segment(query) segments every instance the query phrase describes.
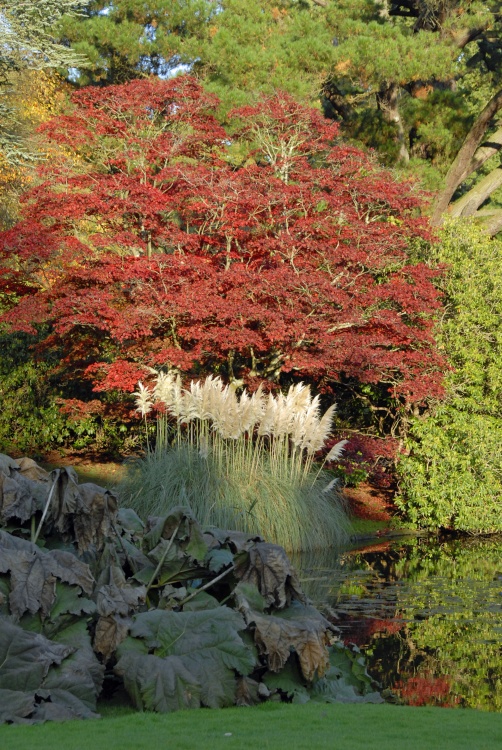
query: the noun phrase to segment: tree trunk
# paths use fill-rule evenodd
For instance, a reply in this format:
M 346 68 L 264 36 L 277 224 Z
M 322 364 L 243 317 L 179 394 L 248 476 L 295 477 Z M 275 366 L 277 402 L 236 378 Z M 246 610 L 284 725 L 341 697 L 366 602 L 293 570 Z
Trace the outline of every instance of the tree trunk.
M 482 230 L 492 237 L 497 234 L 502 230 L 502 209 L 497 209 L 493 210 L 481 210 L 476 213 L 476 217 L 482 218 Z
M 446 177 L 444 190 L 438 196 L 431 220 L 432 226 L 439 226 L 442 221 L 442 216 L 447 209 L 454 192 L 472 171 L 471 165 L 476 160 L 475 155 L 491 120 L 502 106 L 502 89 L 493 96 L 493 97 L 481 113 L 468 134 Z
M 449 206 L 447 213 L 453 217 L 466 217 L 474 215 L 483 202 L 502 184 L 502 167 L 497 167 L 488 174 L 467 193 L 459 199 Z
M 486 140 L 475 153 L 468 168 L 470 174 L 481 167 L 484 162 L 499 151 L 502 145 L 502 127 L 490 136 Z
M 377 95 L 377 102 L 378 106 L 381 111 L 385 121 L 395 125 L 397 129 L 399 146 L 399 151 L 398 160 L 408 162 L 410 157 L 408 150 L 405 144 L 405 132 L 398 105 L 398 99 L 400 86 L 394 82 L 389 85 L 381 88 Z

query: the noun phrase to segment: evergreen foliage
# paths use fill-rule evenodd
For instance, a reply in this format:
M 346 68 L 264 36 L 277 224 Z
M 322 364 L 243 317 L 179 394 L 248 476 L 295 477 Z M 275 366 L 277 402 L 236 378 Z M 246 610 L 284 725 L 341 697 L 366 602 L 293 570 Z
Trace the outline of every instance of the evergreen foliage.
M 95 0 L 87 5 L 88 17 L 65 25 L 66 39 L 93 60 L 93 69 L 81 73 L 81 82 L 118 83 L 150 72 L 164 74 L 185 63 L 221 99 L 224 109 L 251 103 L 259 93 L 271 93 L 278 88 L 305 102 L 322 101 L 327 114 L 342 121 L 344 135 L 378 150 L 381 160 L 419 177 L 428 189 L 441 190 L 445 176 L 474 120 L 500 88 L 502 58 L 500 5 L 497 0 L 487 2 L 420 0 L 397 2 L 366 0 L 342 0 L 335 2 L 304 0 L 261 0 L 255 4 L 240 0 L 207 1 L 119 0 L 112 4 L 104 0 Z M 495 208 L 500 204 L 500 184 L 489 182 Z M 496 147 L 493 161 L 481 168 L 481 178 L 498 164 Z M 454 199 L 473 186 L 463 178 Z M 497 132 L 496 118 L 484 129 Z
M 447 264 L 449 269 L 443 280 L 446 305 L 446 312 L 439 328 L 439 344 L 448 356 L 452 369 L 447 376 L 447 399 L 433 408 L 431 413 L 413 420 L 407 443 L 408 454 L 400 460 L 401 492 L 397 504 L 410 520 L 421 526 L 430 528 L 443 527 L 465 531 L 487 533 L 502 530 L 502 341 L 500 323 L 502 319 L 502 275 L 501 271 L 502 243 L 496 240 L 489 240 L 472 224 L 457 222 L 447 226 L 435 251 L 435 260 Z

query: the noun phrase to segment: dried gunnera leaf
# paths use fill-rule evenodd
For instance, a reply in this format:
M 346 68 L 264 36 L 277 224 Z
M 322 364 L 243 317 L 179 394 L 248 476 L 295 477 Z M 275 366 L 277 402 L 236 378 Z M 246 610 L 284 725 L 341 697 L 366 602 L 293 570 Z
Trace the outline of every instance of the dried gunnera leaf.
M 249 550 L 247 556 L 243 556 L 242 560 L 238 562 L 235 573 L 237 578 L 244 582 L 254 584 L 269 606 L 273 606 L 281 609 L 287 606 L 294 598 L 305 602 L 305 597 L 301 589 L 297 574 L 291 564 L 283 547 L 273 544 L 257 542 Z
M 114 522 L 116 518 L 118 505 L 116 496 L 109 491 L 92 483 L 78 484 L 78 478 L 73 468 L 69 467 L 65 469 L 57 469 L 51 472 L 51 478 L 54 485 L 46 525 L 51 526 L 66 539 L 77 542 L 79 552 L 85 552 L 91 545 L 95 545 L 97 549 L 101 549 L 105 542 L 106 538 L 112 535 Z
M 322 677 L 329 666 L 329 646 L 331 625 L 320 612 L 312 606 L 295 601 L 287 608 L 273 614 L 266 614 L 261 606 L 259 592 L 248 584 L 239 583 L 235 592 L 237 606 L 244 617 L 247 625 L 254 630 L 254 639 L 260 654 L 266 658 L 270 671 L 277 672 L 283 669 L 293 649 L 297 653 L 303 677 L 308 681 L 312 681 L 315 677 Z
M 260 652 L 266 655 L 270 669 L 276 673 L 282 669 L 290 655 L 291 649 L 295 650 L 298 656 L 302 673 L 307 681 L 312 681 L 316 675 L 322 677 L 329 666 L 328 638 L 324 627 L 318 623 L 305 621 L 285 621 L 279 617 L 264 615 L 256 615 L 254 619 L 255 633 L 255 641 Z
M 145 601 L 146 593 L 146 587 L 133 582 L 128 582 L 121 568 L 114 566 L 109 566 L 102 573 L 96 586 L 95 597 L 97 605 L 97 610 L 100 616 L 96 626 L 94 641 L 94 649 L 108 660 L 127 636 L 132 622 L 128 615 L 134 611 Z
M 94 640 L 94 650 L 102 655 L 107 662 L 110 659 L 118 647 L 125 639 L 128 635 L 132 622 L 130 618 L 119 615 L 112 614 L 107 616 L 101 616 L 96 625 Z
M 27 521 L 38 508 L 37 501 L 26 482 L 22 483 L 17 476 L 9 476 L 0 472 L 0 522 L 4 524 L 8 523 L 11 519 L 16 518 L 22 522 Z
M 111 492 L 91 483 L 85 483 L 78 486 L 79 496 L 77 504 L 77 512 L 74 517 L 73 522 L 75 537 L 78 545 L 79 553 L 87 550 L 91 545 L 95 545 L 98 549 L 102 548 L 107 537 L 112 536 L 113 526 L 117 513 L 118 505 L 116 496 Z
M 41 467 L 32 459 L 27 457 L 24 457 L 17 460 L 19 467 L 19 473 L 24 477 L 31 480 L 42 482 L 49 482 L 51 474 Z

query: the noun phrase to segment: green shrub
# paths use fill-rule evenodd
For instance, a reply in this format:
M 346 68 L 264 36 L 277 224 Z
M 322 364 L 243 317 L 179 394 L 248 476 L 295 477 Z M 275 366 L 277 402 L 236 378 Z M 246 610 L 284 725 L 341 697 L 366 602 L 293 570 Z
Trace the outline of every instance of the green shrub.
M 414 420 L 408 440 L 411 453 L 400 460 L 401 492 L 395 503 L 405 514 L 407 519 L 420 527 L 433 528 L 443 527 L 467 532 L 488 533 L 502 531 L 502 419 L 462 411 L 451 404 L 445 404 L 426 420 Z
M 65 398 L 64 385 L 53 372 L 58 361 L 38 360 L 33 355 L 33 348 L 37 342 L 36 337 L 22 333 L 6 334 L 0 332 L 0 433 L 0 452 L 18 455 L 42 455 L 50 450 L 65 448 L 115 454 L 135 446 L 138 436 L 128 430 L 125 424 L 106 415 L 106 404 L 96 400 L 84 402 L 74 398 Z
M 446 377 L 447 396 L 445 402 L 432 408 L 429 414 L 413 419 L 407 439 L 407 454 L 401 458 L 398 468 L 401 479 L 401 493 L 396 502 L 408 519 L 420 526 L 432 528 L 440 526 L 464 531 L 485 533 L 502 531 L 502 328 L 502 242 L 482 234 L 473 224 L 459 221 L 446 226 L 432 261 L 448 264 L 443 284 L 447 312 L 438 329 L 438 342 L 448 356 L 453 369 Z
M 30 355 L 30 348 L 33 338 L 23 334 L 2 334 L 0 338 L 0 346 L 2 353 L 0 360 L 0 452 L 33 455 L 58 445 L 64 441 L 66 434 L 65 418 L 60 414 L 56 401 L 56 394 L 50 384 L 50 365 L 45 362 L 35 362 Z

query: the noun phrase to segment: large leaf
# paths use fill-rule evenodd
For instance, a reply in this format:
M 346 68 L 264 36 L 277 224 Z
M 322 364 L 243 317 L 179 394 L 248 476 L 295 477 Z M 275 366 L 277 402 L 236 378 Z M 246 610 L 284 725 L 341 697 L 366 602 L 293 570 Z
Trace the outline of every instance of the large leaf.
M 116 667 L 117 673 L 123 676 L 126 688 L 136 702 L 140 699 L 144 707 L 151 710 L 171 710 L 202 705 L 217 707 L 233 704 L 235 699 L 235 671 L 241 674 L 248 674 L 254 667 L 254 657 L 238 634 L 245 626 L 241 616 L 225 606 L 208 610 L 183 612 L 160 610 L 143 613 L 136 616 L 131 632 L 132 638 L 127 639 L 118 649 L 120 659 Z M 137 652 L 133 642 L 141 638 L 149 650 L 154 652 L 147 659 Z
M 134 704 L 140 710 L 145 709 L 162 713 L 188 708 L 199 708 L 202 704 L 200 679 L 185 666 L 183 659 L 176 656 L 171 656 L 167 659 L 158 657 L 154 655 L 140 655 L 136 653 L 129 653 L 122 656 L 115 669 L 116 673 L 123 677 L 124 685 Z
M 26 631 L 4 618 L 0 618 L 0 697 L 2 701 L 0 708 L 0 720 L 7 721 L 29 720 L 35 722 L 54 720 L 95 717 L 96 699 L 101 690 L 104 670 L 93 653 L 85 621 L 81 620 L 57 634 L 55 641 L 49 640 L 39 633 Z
M 72 715 L 67 718 L 89 718 L 95 715 L 96 705 L 96 700 L 101 691 L 104 675 L 104 667 L 99 662 L 92 648 L 91 641 L 85 620 L 80 619 L 54 636 L 54 641 L 71 646 L 72 652 L 59 666 L 52 668 L 43 683 L 42 687 L 45 692 L 39 689 L 36 694 L 50 699 L 52 703 L 57 703 Z
M 253 590 L 240 584 L 235 593 L 237 604 L 244 616 L 247 624 L 254 629 L 254 638 L 260 654 L 265 657 L 270 670 L 277 673 L 284 668 L 292 650 L 297 653 L 302 674 L 307 681 L 311 681 L 317 676 L 323 676 L 329 665 L 329 654 L 328 649 L 330 624 L 314 607 L 294 601 L 289 608 L 272 614 L 253 610 L 247 597 L 257 601 L 256 593 L 253 597 Z
M 14 690 L 0 688 L 0 723 L 9 722 L 16 722 L 26 718 L 31 714 L 34 708 L 34 696 L 30 693 L 19 692 Z
M 380 693 L 374 690 L 373 682 L 366 670 L 364 660 L 359 652 L 354 651 L 340 643 L 333 645 L 330 650 L 330 666 L 323 678 L 315 682 L 310 692 L 311 699 L 326 702 L 359 702 L 380 703 L 385 702 Z
M 288 558 L 284 549 L 278 545 L 261 542 L 256 542 L 249 550 L 247 554 L 242 556 L 236 567 L 236 576 L 243 582 L 248 582 L 255 585 L 268 604 L 277 608 L 282 608 L 290 604 L 293 599 L 306 600 L 301 589 L 298 577 Z
M 55 602 L 57 578 L 66 583 L 77 585 L 88 594 L 92 592 L 94 580 L 87 565 L 70 553 L 59 550 L 45 551 L 31 543 L 0 531 L 0 572 L 10 572 L 11 591 L 9 598 L 9 604 L 12 614 L 19 618 L 27 611 L 32 613 L 41 612 L 42 617 L 48 616 Z
M 60 664 L 73 650 L 71 646 L 51 642 L 41 634 L 25 631 L 17 625 L 2 617 L 0 621 L 0 688 L 21 692 L 34 691 L 39 687 L 53 664 Z
M 177 506 L 171 509 L 167 516 L 155 519 L 151 519 L 153 523 L 152 527 L 144 537 L 144 544 L 148 550 L 153 550 L 161 540 L 170 540 L 175 531 L 176 545 L 179 550 L 194 560 L 199 561 L 203 560 L 208 550 L 201 528 L 189 509 L 181 506 Z

